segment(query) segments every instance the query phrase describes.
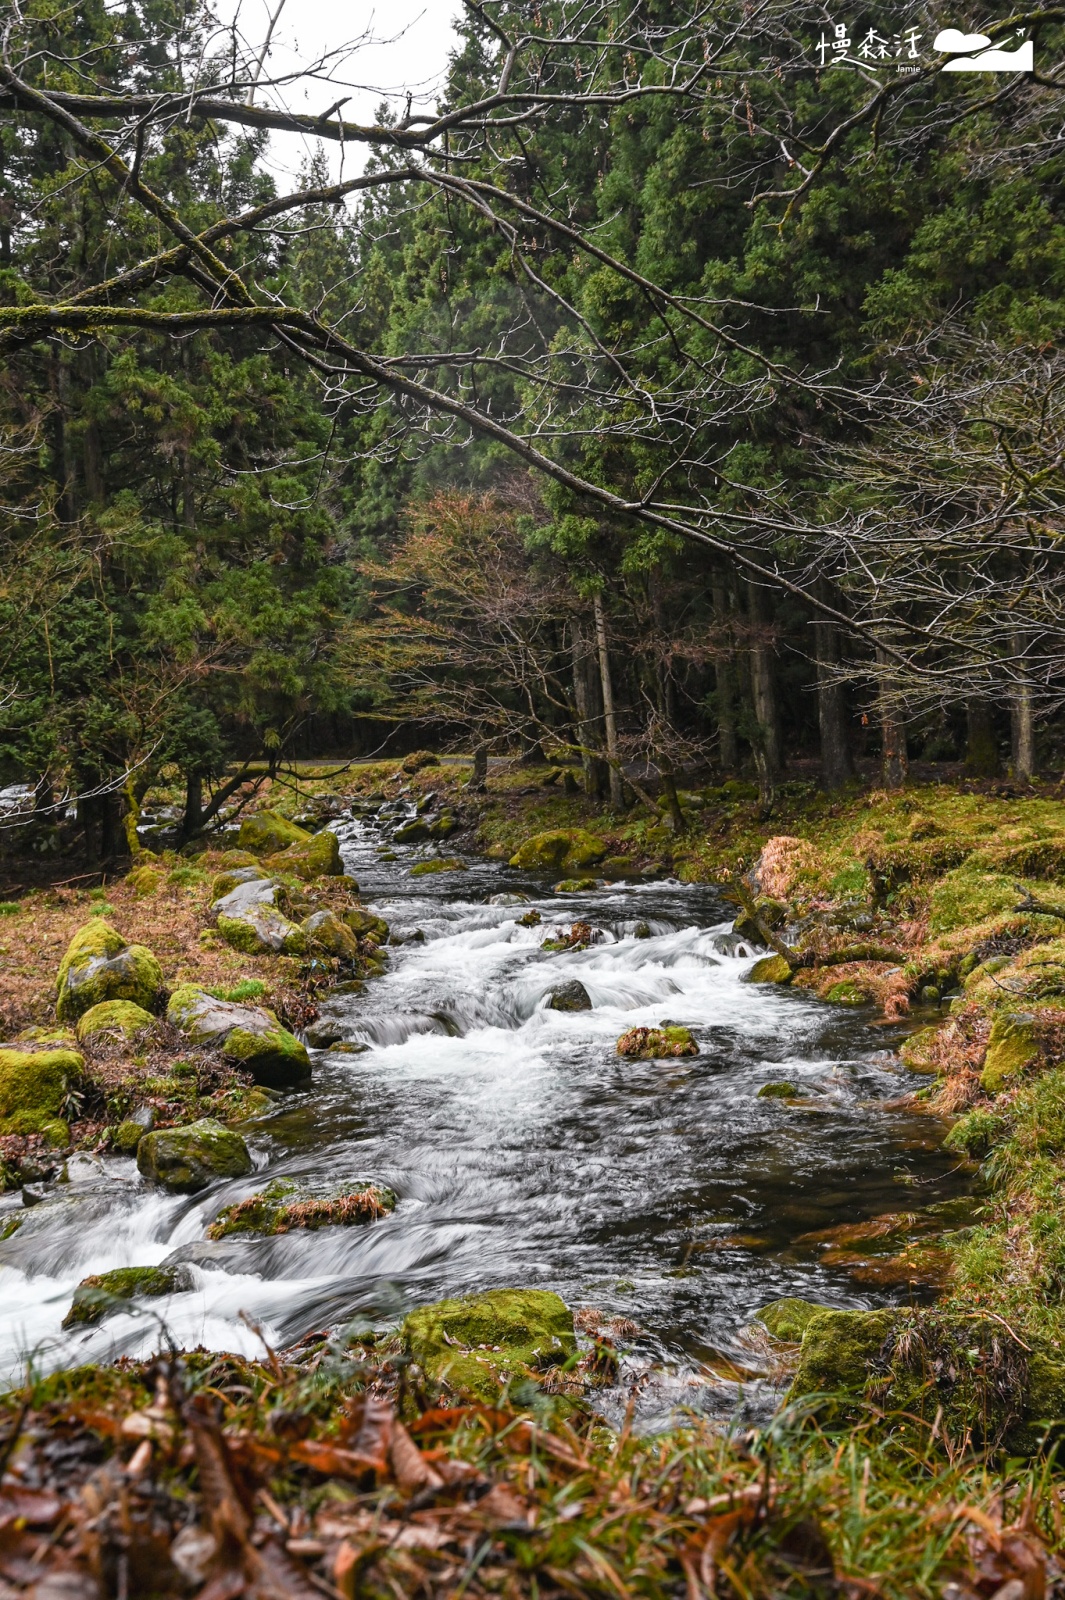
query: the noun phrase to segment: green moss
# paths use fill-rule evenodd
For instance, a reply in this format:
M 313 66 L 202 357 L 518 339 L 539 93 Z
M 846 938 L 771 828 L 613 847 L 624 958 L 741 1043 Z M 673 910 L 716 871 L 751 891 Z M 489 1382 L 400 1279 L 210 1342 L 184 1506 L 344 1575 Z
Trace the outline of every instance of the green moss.
M 306 949 L 306 937 L 299 927 L 272 905 L 255 905 L 238 916 L 218 915 L 217 930 L 222 939 L 233 948 L 246 955 L 268 954 L 281 952 L 292 955 L 302 955 Z
M 697 1055 L 700 1050 L 688 1027 L 673 1025 L 663 1025 L 657 1028 L 637 1027 L 629 1030 L 618 1039 L 616 1047 L 618 1055 L 644 1060 L 689 1057 Z
M 254 881 L 267 881 L 268 875 L 260 865 L 256 864 L 252 866 L 241 866 L 217 874 L 213 880 L 211 888 L 211 902 L 216 902 L 229 894 L 242 883 Z
M 976 926 L 1013 910 L 1020 898 L 1015 880 L 1007 876 L 980 870 L 970 862 L 946 874 L 931 892 L 929 930 L 933 935 Z
M 395 1209 L 396 1199 L 394 1192 L 386 1187 L 365 1182 L 351 1184 L 324 1195 L 303 1194 L 296 1183 L 289 1180 L 274 1180 L 265 1190 L 221 1211 L 208 1230 L 208 1238 L 217 1239 L 236 1234 L 278 1235 L 295 1230 L 317 1230 L 324 1227 L 363 1224 L 373 1221 Z
M 71 1306 L 63 1320 L 63 1328 L 96 1323 L 113 1311 L 123 1309 L 122 1303 L 137 1299 L 155 1298 L 189 1290 L 193 1287 L 192 1275 L 186 1267 L 128 1267 L 86 1277 L 76 1288 Z
M 756 1098 L 761 1099 L 772 1099 L 791 1100 L 799 1097 L 801 1091 L 793 1082 L 785 1081 L 767 1083 L 759 1089 Z
M 800 1362 L 790 1392 L 790 1398 L 816 1393 L 862 1395 L 874 1370 L 874 1363 L 894 1325 L 897 1314 L 890 1311 L 819 1311 L 807 1321 L 803 1335 Z
M 109 1035 L 117 1035 L 129 1040 L 155 1026 L 156 1019 L 141 1006 L 126 1000 L 108 1000 L 93 1006 L 80 1017 L 76 1026 L 77 1039 L 83 1043 Z
M 310 837 L 306 844 L 293 844 L 279 853 L 270 854 L 264 862 L 271 870 L 288 873 L 304 881 L 310 881 L 323 876 L 340 876 L 343 870 L 338 837 L 330 830 L 324 830 Z
M 111 1135 L 111 1146 L 116 1153 L 131 1156 L 135 1154 L 141 1140 L 147 1131 L 142 1124 L 132 1121 L 124 1121 L 115 1128 Z
M 914 1032 L 903 1043 L 900 1050 L 900 1056 L 904 1065 L 912 1071 L 931 1074 L 938 1070 L 931 1056 L 931 1049 L 940 1032 L 936 1026 L 928 1026 Z
M 257 1084 L 282 1090 L 306 1087 L 311 1082 L 312 1070 L 306 1046 L 288 1031 L 279 1026 L 262 1032 L 236 1027 L 228 1034 L 222 1047 L 223 1058 L 252 1073 Z
M 219 1179 L 241 1177 L 251 1170 L 252 1162 L 244 1139 L 212 1118 L 205 1118 L 188 1126 L 150 1132 L 141 1139 L 137 1153 L 138 1168 L 144 1176 L 177 1193 L 196 1193 Z
M 37 1131 L 61 1114 L 70 1093 L 82 1080 L 84 1058 L 79 1052 L 69 1049 L 26 1049 L 0 1046 L 0 1118 L 8 1119 L 18 1116 L 30 1116 L 41 1125 L 25 1131 Z
M 267 985 L 263 980 L 254 978 L 244 978 L 231 987 L 225 988 L 213 987 L 203 991 L 214 997 L 233 1003 L 249 1002 L 260 999 L 266 993 Z
M 813 1318 L 829 1310 L 825 1306 L 796 1297 L 785 1297 L 774 1301 L 759 1309 L 756 1315 L 774 1338 L 790 1342 L 800 1342 Z
M 779 954 L 775 954 L 758 959 L 745 977 L 748 983 L 770 983 L 785 985 L 791 982 L 793 975 L 793 970 L 786 958 Z
M 417 863 L 410 870 L 410 876 L 415 877 L 468 870 L 466 864 L 458 858 L 436 858 Z
M 379 945 L 385 943 L 389 936 L 389 925 L 385 920 L 367 911 L 361 907 L 356 907 L 342 913 L 342 920 L 355 934 L 358 939 L 370 941 Z
M 1002 1118 L 983 1108 L 976 1108 L 960 1118 L 947 1135 L 943 1142 L 943 1148 L 963 1154 L 975 1160 L 982 1160 L 1004 1132 L 1005 1124 Z
M 264 810 L 244 818 L 241 824 L 238 840 L 239 848 L 256 857 L 261 857 L 278 853 L 293 845 L 305 846 L 311 843 L 312 835 L 277 813 L 268 810 Z
M 127 881 L 133 889 L 137 898 L 147 898 L 157 893 L 164 881 L 164 874 L 159 869 L 149 865 L 145 865 L 133 870 L 127 877 Z
M 1036 1020 L 1030 1013 L 1004 1013 L 997 1014 L 993 1022 L 980 1081 L 985 1092 L 991 1094 L 999 1092 L 1010 1081 L 1038 1059 L 1039 1053 Z
M 832 986 L 823 997 L 829 1002 L 855 1008 L 869 1003 L 869 996 L 858 984 L 850 980 L 846 980 Z
M 57 976 L 57 1015 L 61 1021 L 73 1020 L 100 1003 L 111 1000 L 131 1001 L 150 1012 L 155 1005 L 163 985 L 162 971 L 154 955 L 146 947 L 129 944 L 107 921 L 93 919 L 75 934 L 61 962 Z
M 356 937 L 350 928 L 332 911 L 318 911 L 304 920 L 301 927 L 305 936 L 308 950 L 348 962 L 356 961 L 359 953 Z
M 599 888 L 599 883 L 596 878 L 586 877 L 582 878 L 569 878 L 561 880 L 553 886 L 553 893 L 575 893 L 588 892 Z
M 534 835 L 523 842 L 511 858 L 510 866 L 532 871 L 572 872 L 594 865 L 607 855 L 607 847 L 603 840 L 580 828 L 554 830 Z
M 539 1290 L 504 1289 L 460 1299 L 445 1300 L 409 1313 L 400 1331 L 404 1347 L 430 1377 L 489 1401 L 496 1399 L 503 1384 L 565 1362 L 577 1353 L 572 1313 L 555 1293 Z

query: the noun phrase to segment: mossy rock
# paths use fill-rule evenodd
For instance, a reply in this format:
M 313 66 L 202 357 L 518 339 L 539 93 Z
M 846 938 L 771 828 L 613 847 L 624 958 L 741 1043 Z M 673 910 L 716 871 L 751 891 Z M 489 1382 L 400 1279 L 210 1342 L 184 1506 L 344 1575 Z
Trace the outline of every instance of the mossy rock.
M 765 1084 L 759 1089 L 756 1098 L 761 1099 L 776 1099 L 787 1101 L 799 1098 L 801 1091 L 795 1084 L 786 1080 Z
M 426 768 L 440 766 L 440 760 L 434 753 L 427 751 L 416 751 L 407 755 L 401 763 L 400 770 L 407 774 L 413 774 Z
M 466 864 L 458 858 L 439 858 L 424 861 L 416 864 L 410 870 L 411 877 L 418 877 L 443 873 L 462 872 L 467 870 Z
M 94 1006 L 109 1000 L 131 1000 L 147 1012 L 157 1005 L 163 986 L 162 970 L 154 955 L 144 946 L 129 944 L 104 918 L 94 918 L 74 935 L 61 961 L 57 976 L 57 1015 L 60 1021 L 73 1021 Z
M 526 839 L 510 859 L 510 866 L 527 870 L 573 874 L 581 869 L 595 865 L 607 855 L 607 847 L 602 839 L 583 829 L 564 829 L 544 832 Z
M 132 887 L 137 898 L 147 898 L 156 894 L 165 881 L 165 874 L 159 869 L 150 865 L 143 865 L 134 869 L 127 875 L 126 882 Z
M 956 1152 L 975 1160 L 983 1160 L 1003 1136 L 1006 1130 L 1006 1123 L 1003 1118 L 984 1108 L 976 1108 L 960 1118 L 949 1131 L 943 1142 L 943 1149 Z
M 783 1341 L 797 1343 L 801 1341 L 811 1321 L 829 1309 L 822 1305 L 796 1297 L 785 1297 L 776 1300 L 759 1309 L 755 1314 L 773 1337 Z
M 501 1289 L 459 1299 L 448 1299 L 410 1313 L 402 1325 L 401 1336 L 405 1350 L 418 1362 L 429 1377 L 487 1401 L 497 1400 L 502 1385 L 516 1378 L 532 1376 L 550 1366 L 562 1364 L 577 1353 L 572 1313 L 556 1293 L 541 1290 Z
M 78 1041 L 84 1044 L 110 1035 L 128 1041 L 154 1027 L 157 1020 L 152 1014 L 133 1002 L 124 1000 L 109 1000 L 92 1007 L 79 1018 L 76 1027 Z
M 366 1224 L 392 1212 L 396 1204 L 396 1195 L 390 1188 L 365 1181 L 350 1184 L 322 1196 L 301 1192 L 299 1185 L 289 1180 L 275 1180 L 262 1191 L 222 1210 L 207 1231 L 209 1239 L 218 1239 L 236 1234 L 278 1235 L 295 1230 L 316 1231 L 323 1227 Z
M 601 864 L 600 870 L 603 877 L 610 881 L 622 880 L 632 875 L 637 869 L 634 858 L 624 855 L 608 856 Z
M 313 913 L 302 922 L 301 927 L 305 936 L 308 950 L 350 963 L 358 959 L 358 946 L 356 936 L 349 926 L 331 911 L 324 910 Z
M 8 1120 L 16 1117 L 36 1119 L 42 1127 L 26 1128 L 26 1132 L 38 1131 L 61 1114 L 69 1093 L 79 1085 L 82 1079 L 84 1059 L 80 1052 L 67 1048 L 22 1048 L 3 1045 L 0 1049 L 0 1119 Z
M 578 980 L 571 980 L 550 993 L 546 1002 L 546 1009 L 561 1012 L 578 1012 L 592 1009 L 592 1003 L 586 987 Z
M 870 1003 L 869 996 L 858 984 L 851 980 L 845 980 L 831 986 L 823 997 L 828 1002 L 848 1007 L 857 1007 L 864 1006 Z
M 911 1071 L 927 1074 L 935 1074 L 938 1069 L 931 1057 L 931 1048 L 939 1034 L 939 1029 L 933 1025 L 919 1029 L 907 1037 L 900 1049 L 900 1057 L 904 1065 Z
M 869 1379 L 875 1375 L 875 1363 L 897 1317 L 893 1311 L 834 1311 L 821 1308 L 807 1320 L 802 1336 L 800 1361 L 788 1398 L 817 1393 L 862 1395 Z
M 793 970 L 786 958 L 779 954 L 769 955 L 756 961 L 746 976 L 746 981 L 750 983 L 770 983 L 787 986 L 792 980 Z
M 111 1134 L 111 1147 L 116 1154 L 131 1156 L 135 1155 L 141 1140 L 148 1130 L 139 1122 L 129 1119 L 119 1124 Z
M 213 1118 L 205 1118 L 188 1126 L 148 1132 L 140 1141 L 137 1152 L 137 1166 L 142 1175 L 174 1193 L 197 1193 L 218 1180 L 242 1177 L 252 1170 L 252 1160 L 243 1138 Z
M 237 915 L 219 912 L 216 925 L 218 934 L 230 947 L 248 955 L 274 954 L 303 955 L 306 949 L 306 937 L 300 927 L 272 904 L 250 905 Z
M 980 1078 L 981 1086 L 987 1094 L 995 1094 L 1040 1057 L 1036 1019 L 1032 1014 L 1024 1012 L 1006 1012 L 996 1015 L 991 1028 L 986 1055 Z
M 344 870 L 337 835 L 330 830 L 326 829 L 310 837 L 307 844 L 293 845 L 280 852 L 268 855 L 263 862 L 270 870 L 288 873 L 304 881 L 309 881 L 326 876 L 341 876 Z
M 629 1030 L 618 1039 L 616 1047 L 617 1053 L 624 1057 L 646 1060 L 691 1057 L 699 1054 L 699 1048 L 689 1029 L 682 1026 L 666 1024 L 655 1028 L 637 1027 Z
M 269 876 L 260 863 L 256 862 L 228 869 L 216 875 L 212 883 L 211 892 L 211 900 L 214 904 L 224 899 L 243 883 L 268 881 Z
M 435 840 L 446 839 L 458 829 L 458 821 L 452 814 L 444 814 L 428 825 L 428 835 L 430 839 Z
M 280 1024 L 275 1014 L 265 1008 L 219 1000 L 197 985 L 183 985 L 173 993 L 168 1008 L 167 1019 L 197 1046 L 219 1049 L 227 1061 L 248 1071 L 259 1086 L 282 1091 L 303 1088 L 310 1084 L 312 1069 L 306 1047 Z
M 367 940 L 379 945 L 386 942 L 390 932 L 388 922 L 359 906 L 341 913 L 341 919 L 360 940 Z
M 245 816 L 241 823 L 238 839 L 239 848 L 258 858 L 276 854 L 286 850 L 291 846 L 307 846 L 314 836 L 279 814 L 269 810 L 264 810 L 249 816 Z
M 425 841 L 430 838 L 429 824 L 421 818 L 415 818 L 395 829 L 392 835 L 393 841 L 400 844 L 411 844 Z
M 132 1300 L 156 1298 L 194 1289 L 193 1273 L 186 1266 L 121 1268 L 85 1277 L 75 1290 L 71 1306 L 62 1322 L 64 1328 L 97 1323 L 110 1314 L 125 1308 L 125 1303 Z
M 588 877 L 581 878 L 569 878 L 561 880 L 552 887 L 555 894 L 588 892 L 599 888 L 599 882 L 596 878 Z

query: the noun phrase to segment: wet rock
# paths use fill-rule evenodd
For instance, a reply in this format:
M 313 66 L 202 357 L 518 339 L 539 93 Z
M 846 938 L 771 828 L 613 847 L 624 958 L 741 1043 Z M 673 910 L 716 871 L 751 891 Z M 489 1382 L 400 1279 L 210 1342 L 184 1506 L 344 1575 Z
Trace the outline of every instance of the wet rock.
M 196 1045 L 220 1050 L 226 1060 L 249 1071 L 256 1083 L 272 1089 L 285 1090 L 307 1087 L 311 1077 L 311 1066 L 306 1047 L 281 1025 L 273 1012 L 265 1008 L 218 1000 L 197 985 L 183 985 L 173 993 L 168 1010 L 168 1020 Z
M 85 1277 L 75 1290 L 71 1306 L 63 1320 L 63 1328 L 97 1323 L 110 1314 L 125 1309 L 125 1303 L 137 1299 L 155 1298 L 192 1290 L 194 1286 L 193 1275 L 187 1267 L 175 1266 L 127 1267 Z
M 427 860 L 416 864 L 410 871 L 411 877 L 416 877 L 462 871 L 467 871 L 466 863 L 457 858 L 440 858 Z
M 756 1098 L 761 1099 L 793 1100 L 799 1097 L 801 1092 L 795 1084 L 786 1080 L 765 1084 L 759 1089 Z
M 790 984 L 794 971 L 782 955 L 770 955 L 757 961 L 746 976 L 746 981 L 750 983 L 773 983 L 783 985 Z
M 755 1314 L 774 1338 L 790 1342 L 801 1342 L 812 1319 L 830 1309 L 820 1304 L 795 1297 L 785 1297 L 776 1300 L 759 1309 Z
M 163 985 L 162 971 L 154 955 L 144 946 L 129 944 L 104 918 L 94 918 L 74 935 L 60 964 L 57 977 L 57 1016 L 62 1021 L 73 1021 L 94 1006 L 109 1000 L 130 1000 L 149 1012 L 157 1005 Z
M 645 1060 L 692 1057 L 699 1053 L 699 1048 L 689 1029 L 683 1026 L 665 1024 L 657 1028 L 637 1027 L 629 1030 L 618 1039 L 616 1048 L 619 1056 Z
M 577 1350 L 572 1312 L 555 1293 L 539 1290 L 504 1289 L 459 1299 L 445 1300 L 410 1313 L 402 1325 L 401 1336 L 405 1349 L 431 1378 L 489 1401 L 497 1398 L 501 1386 L 516 1378 L 527 1377 L 566 1361 Z
M 434 840 L 445 839 L 457 830 L 458 823 L 455 817 L 448 813 L 429 823 L 428 832 L 429 838 Z
M 389 925 L 384 919 L 374 915 L 361 907 L 356 907 L 342 913 L 341 919 L 359 940 L 365 940 L 378 944 L 384 943 L 389 938 Z
M 82 1081 L 84 1058 L 78 1051 L 67 1048 L 47 1048 L 40 1049 L 3 1046 L 0 1050 L 0 1134 L 24 1134 L 43 1133 L 59 1145 L 68 1143 L 69 1133 L 62 1115 L 68 1096 Z
M 514 891 L 509 893 L 500 893 L 489 896 L 484 903 L 491 906 L 513 906 L 523 904 L 528 904 L 529 896 Z
M 579 980 L 573 980 L 552 991 L 547 998 L 546 1009 L 564 1012 L 578 1012 L 592 1009 L 592 1003 L 586 987 Z
M 603 877 L 608 880 L 622 880 L 633 875 L 635 868 L 635 863 L 631 857 L 623 856 L 612 856 L 605 859 L 601 865 L 601 872 Z
M 733 932 L 715 935 L 712 942 L 715 952 L 730 957 L 746 957 L 755 953 L 756 941 L 752 941 L 742 937 Z
M 110 1036 L 129 1041 L 153 1028 L 156 1021 L 152 1014 L 133 1002 L 122 1000 L 112 1000 L 102 1002 L 86 1011 L 80 1018 L 76 1026 L 76 1034 L 79 1042 L 84 1043 Z
M 194 1193 L 206 1188 L 215 1181 L 243 1176 L 252 1169 L 252 1161 L 243 1138 L 214 1119 L 206 1118 L 185 1127 L 153 1131 L 142 1137 L 137 1152 L 137 1168 L 147 1178 L 176 1193 Z
M 395 843 L 404 844 L 422 842 L 430 838 L 429 825 L 421 819 L 414 819 L 397 828 L 393 833 L 392 838 Z
M 1023 1012 L 1006 1013 L 1000 1012 L 993 1021 L 983 1068 L 980 1077 L 981 1087 L 988 1093 L 995 1094 L 1039 1058 L 1036 1018 L 1031 1013 Z
M 341 1041 L 344 1036 L 344 1028 L 339 1022 L 325 1018 L 320 1018 L 304 1030 L 304 1036 L 308 1047 L 316 1049 L 324 1049 Z
M 596 878 L 587 877 L 583 878 L 572 878 L 562 880 L 554 885 L 553 892 L 557 894 L 588 892 L 599 888 L 599 882 Z
M 81 1185 L 106 1181 L 106 1172 L 100 1159 L 85 1152 L 76 1151 L 65 1161 L 59 1181 L 73 1185 Z
M 309 843 L 291 846 L 280 852 L 271 854 L 264 858 L 264 864 L 272 871 L 291 874 L 305 881 L 310 881 L 323 876 L 340 876 L 344 872 L 338 837 L 331 830 L 325 829 L 309 838 Z
M 531 909 L 523 915 L 515 919 L 515 925 L 522 927 L 535 927 L 540 925 L 542 921 L 542 914 L 536 909 Z
M 638 921 L 634 926 L 632 930 L 632 938 L 640 940 L 645 940 L 653 937 L 653 931 L 650 926 L 646 921 Z
M 510 866 L 534 871 L 575 872 L 596 864 L 607 855 L 607 847 L 602 839 L 583 829 L 564 829 L 544 832 L 533 836 L 523 842 L 510 860 Z
M 358 946 L 355 934 L 334 912 L 323 910 L 314 913 L 302 922 L 301 927 L 306 937 L 306 944 L 309 951 L 315 952 L 350 963 L 358 959 Z
M 895 1321 L 896 1313 L 889 1311 L 837 1311 L 818 1308 L 817 1313 L 808 1319 L 802 1335 L 802 1354 L 791 1392 L 796 1397 L 803 1394 L 847 1391 L 861 1393 L 884 1343 Z
M 294 845 L 305 846 L 311 842 L 312 835 L 276 812 L 264 810 L 242 819 L 238 841 L 239 847 L 257 858 L 276 854 Z
M 264 1190 L 222 1210 L 207 1231 L 208 1239 L 215 1240 L 237 1234 L 277 1235 L 296 1230 L 315 1231 L 323 1227 L 367 1224 L 395 1210 L 397 1198 L 394 1191 L 384 1186 L 361 1180 L 323 1194 L 314 1194 L 301 1188 L 295 1181 L 281 1179 L 273 1181 Z

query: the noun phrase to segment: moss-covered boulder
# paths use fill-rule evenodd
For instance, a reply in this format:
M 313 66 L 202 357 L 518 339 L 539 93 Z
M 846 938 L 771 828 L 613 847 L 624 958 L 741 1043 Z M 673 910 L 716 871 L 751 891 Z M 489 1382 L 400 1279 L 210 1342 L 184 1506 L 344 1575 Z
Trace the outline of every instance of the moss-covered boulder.
M 92 1007 L 79 1018 L 76 1027 L 78 1041 L 84 1044 L 109 1037 L 130 1041 L 155 1026 L 156 1020 L 152 1014 L 133 1002 L 124 1000 L 109 1000 Z
M 243 818 L 239 832 L 238 843 L 240 849 L 260 858 L 286 850 L 291 846 L 306 846 L 314 836 L 279 814 L 267 809 Z
M 126 880 L 133 889 L 137 899 L 148 898 L 157 893 L 165 881 L 165 873 L 160 868 L 147 864 L 136 868 L 129 873 Z
M 237 887 L 245 883 L 268 881 L 269 875 L 258 862 L 228 869 L 216 875 L 212 883 L 211 894 L 212 903 L 216 904 L 232 893 Z
M 541 871 L 574 875 L 582 869 L 595 865 L 606 856 L 608 847 L 602 839 L 583 829 L 561 829 L 541 833 L 524 840 L 510 860 L 510 866 L 532 871 Z
M 582 878 L 568 878 L 561 880 L 553 886 L 553 892 L 557 894 L 580 893 L 593 891 L 599 887 L 599 880 L 593 877 L 584 877 Z
M 934 1074 L 939 1070 L 933 1054 L 933 1046 L 939 1034 L 939 1029 L 933 1026 L 926 1026 L 909 1035 L 900 1048 L 900 1056 L 904 1065 L 912 1071 L 927 1074 Z
M 794 1083 L 788 1080 L 782 1080 L 765 1084 L 758 1091 L 756 1098 L 786 1101 L 794 1100 L 800 1096 L 801 1091 Z
M 828 1310 L 825 1306 L 796 1297 L 785 1297 L 776 1300 L 759 1309 L 755 1315 L 773 1337 L 783 1341 L 796 1343 L 801 1341 L 811 1321 Z
M 572 1313 L 556 1293 L 540 1290 L 504 1289 L 463 1298 L 448 1299 L 409 1313 L 400 1330 L 404 1348 L 431 1378 L 489 1401 L 497 1398 L 501 1386 L 515 1378 L 532 1376 L 550 1366 L 562 1364 L 577 1353 Z
M 803 1333 L 800 1361 L 790 1392 L 792 1397 L 815 1393 L 863 1395 L 868 1381 L 877 1374 L 875 1364 L 887 1337 L 894 1325 L 898 1313 L 890 1311 L 821 1310 L 809 1319 Z
M 825 999 L 831 1003 L 849 1007 L 861 1007 L 870 1003 L 870 997 L 862 987 L 852 980 L 845 980 L 831 986 L 824 995 Z
M 415 818 L 395 829 L 392 836 L 394 842 L 402 844 L 411 844 L 425 841 L 430 838 L 429 824 L 421 818 Z
M 981 1087 L 989 1094 L 997 1093 L 1039 1058 L 1039 1048 L 1036 1018 L 1028 1012 L 1000 1012 L 994 1019 L 989 1037 L 986 1055 L 980 1078 Z
M 258 1085 L 282 1091 L 307 1087 L 311 1079 L 311 1063 L 306 1047 L 280 1024 L 275 1014 L 266 1008 L 218 1000 L 197 985 L 183 985 L 173 993 L 168 1008 L 167 1019 L 195 1044 L 208 1049 L 218 1049 L 227 1061 L 248 1071 Z
M 352 963 L 358 959 L 358 944 L 355 934 L 334 912 L 324 910 L 313 913 L 302 922 L 301 927 L 306 937 L 306 946 L 309 952 Z
M 349 927 L 359 940 L 364 940 L 379 945 L 384 944 L 389 936 L 389 925 L 385 920 L 369 912 L 362 907 L 354 907 L 342 913 L 341 920 Z
M 433 858 L 416 864 L 410 869 L 411 877 L 419 877 L 444 873 L 463 872 L 467 870 L 466 864 L 458 858 Z
M 271 878 L 254 878 L 237 884 L 211 907 L 217 916 L 217 932 L 233 948 L 250 955 L 274 953 L 302 954 L 306 947 L 306 938 L 299 926 L 283 912 L 277 902 L 280 896 L 280 886 Z
M 746 975 L 746 981 L 752 983 L 770 983 L 786 985 L 792 981 L 793 969 L 783 955 L 775 954 L 757 960 Z
M 309 836 L 307 844 L 294 844 L 280 852 L 265 856 L 264 863 L 270 870 L 290 874 L 304 881 L 312 881 L 320 877 L 342 875 L 344 870 L 337 835 L 325 828 L 322 832 Z
M 678 1025 L 664 1024 L 658 1027 L 636 1027 L 629 1030 L 618 1039 L 616 1049 L 619 1056 L 645 1060 L 690 1057 L 699 1054 L 699 1048 L 689 1028 Z
M 264 1190 L 222 1210 L 208 1230 L 208 1238 L 217 1239 L 237 1234 L 277 1235 L 296 1230 L 315 1230 L 332 1226 L 347 1226 L 369 1223 L 394 1211 L 397 1197 L 390 1188 L 368 1182 L 349 1184 L 323 1195 L 305 1192 L 293 1180 L 274 1180 Z
M 146 947 L 129 943 L 104 918 L 94 918 L 74 935 L 61 961 L 57 976 L 57 1015 L 61 1021 L 73 1021 L 94 1006 L 109 1000 L 130 1000 L 146 1011 L 152 1011 L 158 1003 L 163 986 L 162 970 L 154 955 Z
M 111 1136 L 111 1148 L 117 1155 L 134 1156 L 142 1139 L 149 1130 L 140 1122 L 128 1118 L 116 1126 Z
M 458 829 L 458 821 L 453 815 L 446 813 L 428 824 L 428 835 L 430 839 L 435 840 L 446 839 Z
M 146 1177 L 174 1193 L 195 1193 L 222 1179 L 242 1177 L 252 1169 L 252 1160 L 243 1138 L 214 1119 L 206 1118 L 190 1125 L 149 1132 L 141 1139 L 137 1151 L 137 1168 Z
M 101 1274 L 89 1275 L 75 1289 L 72 1304 L 62 1322 L 64 1328 L 96 1323 L 115 1311 L 121 1311 L 129 1301 L 161 1297 L 192 1290 L 195 1286 L 192 1274 L 186 1265 L 120 1268 Z
M 46 1133 L 58 1126 L 68 1095 L 81 1084 L 84 1063 L 84 1057 L 75 1050 L 67 1048 L 20 1048 L 16 1046 L 2 1046 L 0 1050 L 0 1133 Z

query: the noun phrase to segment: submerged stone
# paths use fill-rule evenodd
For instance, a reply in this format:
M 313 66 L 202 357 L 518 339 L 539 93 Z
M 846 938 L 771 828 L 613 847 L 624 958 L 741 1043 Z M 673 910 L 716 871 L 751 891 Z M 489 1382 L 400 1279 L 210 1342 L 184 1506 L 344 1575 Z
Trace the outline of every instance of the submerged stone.
M 548 1367 L 565 1363 L 577 1350 L 572 1313 L 556 1293 L 541 1290 L 503 1289 L 463 1298 L 448 1299 L 409 1313 L 401 1328 L 403 1346 L 431 1378 L 489 1401 L 497 1398 L 502 1385 L 516 1378 L 532 1376 Z
M 75 1290 L 71 1306 L 62 1322 L 64 1328 L 95 1323 L 124 1308 L 124 1303 L 136 1299 L 154 1298 L 193 1290 L 194 1280 L 191 1271 L 185 1266 L 124 1267 L 86 1277 Z
M 62 1021 L 73 1021 L 94 1006 L 109 1000 L 130 1000 L 150 1012 L 156 1005 L 163 987 L 162 971 L 154 955 L 144 946 L 130 944 L 104 918 L 94 918 L 74 935 L 60 964 L 57 976 L 57 1016 Z
M 656 1028 L 638 1027 L 629 1030 L 618 1039 L 616 1049 L 619 1056 L 646 1060 L 691 1057 L 699 1054 L 699 1048 L 691 1032 L 687 1027 L 676 1025 L 663 1025 Z
M 207 1230 L 208 1239 L 219 1239 L 235 1234 L 279 1235 L 294 1230 L 317 1230 L 324 1227 L 363 1224 L 373 1221 L 395 1210 L 396 1196 L 392 1189 L 363 1180 L 321 1196 L 303 1192 L 295 1182 L 281 1179 L 270 1183 L 263 1191 L 224 1209 Z
M 761 1099 L 771 1099 L 790 1100 L 798 1098 L 801 1092 L 795 1083 L 785 1080 L 765 1084 L 759 1089 L 756 1098 Z
M 175 1193 L 196 1193 L 218 1180 L 241 1177 L 252 1169 L 252 1162 L 244 1138 L 211 1118 L 205 1118 L 188 1126 L 149 1132 L 141 1139 L 137 1152 L 137 1167 L 143 1175 Z

